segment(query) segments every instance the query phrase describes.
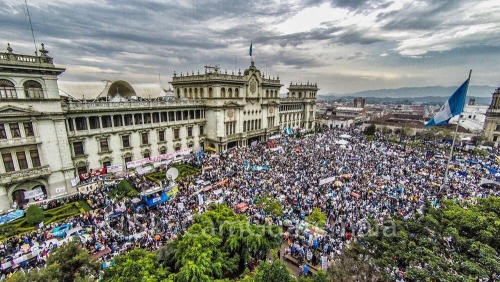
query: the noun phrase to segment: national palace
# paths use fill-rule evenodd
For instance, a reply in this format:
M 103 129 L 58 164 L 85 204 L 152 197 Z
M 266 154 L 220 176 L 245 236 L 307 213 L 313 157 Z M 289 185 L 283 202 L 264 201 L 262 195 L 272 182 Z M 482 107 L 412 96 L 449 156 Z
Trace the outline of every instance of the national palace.
M 280 97 L 281 84 L 279 77 L 265 77 L 252 61 L 248 69 L 234 73 L 222 72 L 218 65 L 206 65 L 203 73 L 174 73 L 170 82 L 171 88 L 165 90 L 160 83 L 142 84 L 133 84 L 123 80 L 90 82 L 58 82 L 58 76 L 66 70 L 55 65 L 42 43 L 39 56 L 16 54 L 9 44 L 6 51 L 0 54 L 0 210 L 8 210 L 17 204 L 40 199 L 51 199 L 74 193 L 79 179 L 94 172 L 102 173 L 134 169 L 167 161 L 177 155 L 208 150 L 219 152 L 235 146 L 246 146 L 256 141 L 264 141 L 288 128 L 299 128 L 310 129 L 315 127 L 315 120 L 317 85 L 312 83 L 290 83 L 286 98 Z

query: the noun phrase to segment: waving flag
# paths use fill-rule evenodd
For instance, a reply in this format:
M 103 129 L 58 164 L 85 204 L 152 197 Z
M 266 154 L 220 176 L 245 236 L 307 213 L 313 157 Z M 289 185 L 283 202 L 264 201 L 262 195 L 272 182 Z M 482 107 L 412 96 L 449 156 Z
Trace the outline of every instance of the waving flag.
M 249 55 L 252 56 L 252 47 L 253 43 L 251 43 L 249 50 Z
M 450 119 L 456 115 L 460 115 L 463 110 L 463 108 L 470 78 L 469 78 L 455 91 L 441 108 L 439 112 L 436 113 L 434 117 L 425 124 L 424 127 L 445 125 L 448 124 Z

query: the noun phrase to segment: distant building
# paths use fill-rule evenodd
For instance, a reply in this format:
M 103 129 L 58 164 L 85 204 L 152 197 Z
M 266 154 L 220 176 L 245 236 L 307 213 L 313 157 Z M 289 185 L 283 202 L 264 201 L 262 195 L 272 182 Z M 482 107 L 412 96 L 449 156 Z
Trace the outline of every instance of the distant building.
M 366 99 L 361 97 L 358 97 L 354 99 L 354 108 L 365 108 Z
M 487 140 L 494 142 L 498 145 L 500 133 L 500 86 L 492 94 L 492 101 L 486 113 L 485 123 L 484 128 L 484 134 Z
M 470 131 L 476 134 L 480 134 L 483 130 L 485 122 L 487 110 L 488 110 L 488 106 L 474 105 L 474 101 L 472 105 L 470 103 L 464 107 L 463 111 L 460 116 L 460 125 Z M 458 115 L 450 120 L 449 124 L 456 124 L 459 118 Z
M 377 128 L 386 127 L 392 130 L 400 129 L 405 128 L 409 128 L 412 134 L 416 134 L 416 133 L 424 130 L 425 118 L 421 115 L 416 115 L 396 113 L 391 113 L 365 123 L 364 127 L 374 124 Z M 459 136 L 473 136 L 472 132 L 461 126 L 459 126 L 458 130 Z M 450 125 L 442 126 L 440 127 L 453 131 L 455 130 L 455 125 L 448 124 Z

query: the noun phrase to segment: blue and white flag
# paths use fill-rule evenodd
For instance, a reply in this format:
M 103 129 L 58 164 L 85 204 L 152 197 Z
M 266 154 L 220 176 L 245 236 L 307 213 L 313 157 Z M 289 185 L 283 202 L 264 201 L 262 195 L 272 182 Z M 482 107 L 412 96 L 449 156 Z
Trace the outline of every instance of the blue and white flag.
M 451 96 L 445 103 L 441 108 L 440 111 L 435 114 L 434 117 L 425 124 L 424 127 L 445 125 L 448 124 L 450 119 L 456 115 L 460 115 L 463 109 L 464 103 L 468 88 L 469 80 L 468 78 Z

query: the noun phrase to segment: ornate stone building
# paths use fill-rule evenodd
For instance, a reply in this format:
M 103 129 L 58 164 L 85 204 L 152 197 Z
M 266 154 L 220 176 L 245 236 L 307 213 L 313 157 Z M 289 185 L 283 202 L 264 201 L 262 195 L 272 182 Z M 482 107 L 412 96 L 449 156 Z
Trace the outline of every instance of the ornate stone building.
M 60 195 L 66 193 L 70 179 L 75 178 L 75 170 L 65 124 L 65 112 L 62 106 L 57 83 L 57 77 L 66 70 L 53 65 L 53 60 L 48 55 L 42 43 L 41 56 L 29 56 L 14 54 L 12 49 L 9 45 L 6 53 L 0 53 L 0 172 L 0 210 L 8 210 L 13 199 L 19 202 L 24 201 L 23 191 L 36 189 L 53 196 Z
M 497 144 L 500 140 L 500 87 L 493 92 L 492 96 L 492 101 L 486 113 L 486 117 L 484 127 L 484 134 L 487 140 L 494 142 Z
M 206 66 L 204 74 L 174 75 L 171 82 L 173 91 L 163 89 L 160 84 L 130 84 L 126 80 L 77 83 L 73 82 L 57 82 L 57 78 L 65 69 L 56 67 L 44 48 L 40 50 L 42 56 L 30 56 L 15 54 L 9 45 L 7 52 L 0 54 L 0 210 L 9 209 L 14 200 L 21 203 L 27 202 L 24 191 L 41 190 L 48 199 L 76 192 L 71 180 L 78 176 L 109 166 L 131 169 L 139 164 L 156 162 L 173 153 L 198 148 L 214 149 L 219 152 L 235 146 L 246 146 L 255 140 L 264 141 L 284 128 L 313 128 L 315 124 L 315 102 L 318 89 L 315 84 L 290 84 L 287 98 L 280 98 L 281 85 L 279 78 L 264 77 L 252 62 L 249 68 L 237 74 L 222 73 L 218 66 Z

